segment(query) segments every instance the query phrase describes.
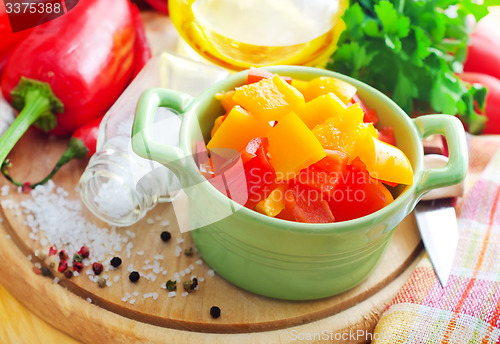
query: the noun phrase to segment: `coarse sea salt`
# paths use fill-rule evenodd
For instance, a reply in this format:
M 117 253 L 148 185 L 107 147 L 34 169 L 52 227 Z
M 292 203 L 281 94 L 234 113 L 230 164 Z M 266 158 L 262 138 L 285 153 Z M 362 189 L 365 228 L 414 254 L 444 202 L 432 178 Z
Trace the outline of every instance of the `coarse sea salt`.
M 176 292 L 175 291 L 171 291 L 166 295 L 170 298 L 171 298 L 176 296 Z
M 88 221 L 82 214 L 82 205 L 80 201 L 68 198 L 69 193 L 62 188 L 57 187 L 51 179 L 47 184 L 37 186 L 31 193 L 31 199 L 21 201 L 19 205 L 27 215 L 25 221 L 27 226 L 31 229 L 31 233 L 43 233 L 43 242 L 59 249 L 63 248 L 71 255 L 78 252 L 82 246 L 88 247 L 91 255 L 94 259 L 102 261 L 107 255 L 113 255 L 122 250 L 122 240 L 121 235 L 117 233 L 115 228 L 101 228 Z
M 118 219 L 133 212 L 134 208 L 133 198 L 128 190 L 124 188 L 121 182 L 111 178 L 110 180 L 102 184 L 97 193 L 94 197 L 94 201 L 102 212 L 113 218 Z

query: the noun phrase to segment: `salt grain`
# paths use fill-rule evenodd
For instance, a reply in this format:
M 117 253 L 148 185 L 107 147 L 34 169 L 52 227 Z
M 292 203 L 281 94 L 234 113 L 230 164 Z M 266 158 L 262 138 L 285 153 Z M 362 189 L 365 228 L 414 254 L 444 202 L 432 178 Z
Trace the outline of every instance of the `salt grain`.
M 4 196 L 2 197 L 8 196 L 10 190 L 10 186 L 9 185 L 5 185 L 0 188 L 0 196 Z
M 138 295 L 139 297 L 139 292 L 136 291 L 132 293 L 132 295 L 137 297 Z
M 160 254 L 156 254 L 153 259 L 156 260 L 163 260 L 164 258 L 164 256 Z
M 60 279 L 57 277 L 56 276 L 53 280 L 53 282 L 57 284 L 58 282 L 59 284 Z
M 146 223 L 152 225 L 150 224 L 154 224 L 154 219 L 150 218 L 149 217 L 146 221 Z
M 142 250 L 138 251 L 135 253 L 140 256 L 144 255 L 144 251 Z
M 179 244 L 184 242 L 185 240 L 181 237 L 180 237 L 176 239 L 176 242 Z
M 163 227 L 166 227 L 170 225 L 170 221 L 166 220 L 164 221 L 163 221 L 159 224 Z
M 128 302 L 131 304 L 135 304 L 136 300 L 137 299 L 132 299 Z
M 207 275 L 210 277 L 214 277 L 215 275 L 215 274 L 214 270 L 211 269 L 207 271 Z
M 118 219 L 134 211 L 134 204 L 133 199 L 127 189 L 118 181 L 114 179 L 111 179 L 107 182 L 102 184 L 94 198 L 94 201 L 102 212 L 113 218 Z
M 92 299 L 90 298 L 86 298 L 86 301 L 90 303 L 92 303 Z
M 199 282 L 203 282 L 206 280 L 202 277 L 199 277 L 198 280 Z
M 119 281 L 120 277 L 119 275 L 118 275 L 114 277 L 114 281 L 115 283 Z
M 176 296 L 176 292 L 175 291 L 171 291 L 166 295 L 170 298 L 171 298 Z
M 181 294 L 181 295 L 185 297 L 185 295 L 186 297 L 189 293 L 186 291 Z

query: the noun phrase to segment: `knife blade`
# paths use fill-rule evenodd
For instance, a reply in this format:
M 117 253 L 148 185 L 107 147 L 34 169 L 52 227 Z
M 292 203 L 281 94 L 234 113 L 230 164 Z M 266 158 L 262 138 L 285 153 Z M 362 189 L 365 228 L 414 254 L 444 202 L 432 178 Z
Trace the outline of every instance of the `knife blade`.
M 446 286 L 452 267 L 458 243 L 459 235 L 455 209 L 453 205 L 455 198 L 463 194 L 464 186 L 463 182 L 459 184 L 431 191 L 416 206 L 414 212 L 424 246 L 429 256 L 432 265 L 443 288 Z M 449 159 L 441 155 L 430 154 L 424 156 L 424 164 L 426 168 L 444 167 Z

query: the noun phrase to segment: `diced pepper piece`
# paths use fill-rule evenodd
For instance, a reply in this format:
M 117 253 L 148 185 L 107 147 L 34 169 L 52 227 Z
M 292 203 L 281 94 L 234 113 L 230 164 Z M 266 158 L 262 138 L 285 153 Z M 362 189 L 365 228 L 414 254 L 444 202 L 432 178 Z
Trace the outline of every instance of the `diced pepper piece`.
M 334 93 L 330 92 L 328 93 L 317 97 L 310 101 L 306 103 L 302 109 L 297 112 L 298 115 L 305 124 L 312 130 L 317 125 L 324 122 L 326 120 L 331 117 L 337 116 L 342 113 L 346 106 Z
M 404 153 L 398 148 L 384 142 L 371 136 L 368 136 L 362 146 L 358 151 L 358 156 L 365 164 L 372 177 L 382 181 L 393 183 L 409 185 L 413 184 L 413 170 L 410 162 Z
M 278 181 L 294 178 L 301 170 L 305 168 L 326 156 L 323 148 L 318 140 L 309 129 L 294 112 L 291 112 L 284 117 L 272 128 L 268 131 L 269 147 L 269 153 L 271 157 L 271 162 L 276 172 Z
M 381 127 L 378 131 L 378 138 L 382 141 L 391 145 L 396 146 L 396 141 L 394 133 L 393 127 L 389 126 Z
M 339 150 L 348 155 L 352 160 L 355 156 L 356 149 L 356 145 L 363 140 L 367 133 L 367 130 L 363 123 L 363 112 L 359 106 L 355 104 L 346 108 L 339 116 L 331 117 L 321 124 L 315 127 L 312 132 L 317 138 L 323 147 L 330 150 Z
M 315 190 L 299 184 L 292 184 L 285 192 L 284 196 L 285 202 L 285 207 L 288 213 L 292 214 L 295 220 L 295 221 L 309 223 L 330 223 L 335 221 L 335 219 L 326 200 L 322 199 L 321 193 Z
M 274 74 L 266 70 L 259 68 L 251 67 L 248 72 L 247 79 L 247 84 L 255 83 L 258 82 L 264 78 L 267 78 L 272 79 L 274 76 Z M 291 84 L 292 80 L 292 78 L 287 76 L 281 76 L 279 77 L 288 83 Z
M 304 95 L 304 94 L 306 91 L 308 84 L 308 82 L 306 81 L 294 79 L 292 79 L 291 84 L 294 87 L 300 92 Z
M 279 76 L 275 75 L 272 80 L 278 89 L 284 96 L 287 102 L 292 105 L 292 110 L 296 112 L 302 108 L 305 104 L 305 99 L 301 92 L 300 92 L 281 78 Z
M 270 193 L 268 197 L 257 204 L 255 208 L 257 211 L 268 216 L 273 217 L 277 216 L 285 207 L 284 194 L 285 189 L 285 185 L 280 185 Z
M 235 93 L 234 89 L 229 91 L 221 92 L 222 93 L 217 93 L 215 96 L 216 99 L 220 101 L 222 106 L 226 112 L 229 112 L 234 106 L 238 105 L 233 99 L 234 93 Z
M 299 175 L 295 178 L 295 182 L 308 186 L 313 189 L 317 190 L 328 195 L 331 195 L 340 181 L 343 174 L 346 168 L 348 159 L 347 155 L 339 151 L 328 151 L 326 157 L 311 165 L 307 168 L 302 170 Z
M 378 182 L 378 186 L 382 193 L 385 197 L 385 202 L 384 207 L 388 205 L 393 201 L 394 201 L 394 197 L 384 184 L 380 182 Z
M 236 106 L 231 110 L 207 145 L 208 150 L 215 148 L 229 148 L 234 149 L 239 152 L 246 147 L 247 144 L 252 138 L 266 136 L 266 131 L 271 128 L 268 123 L 259 121 L 258 119 L 252 116 L 244 109 L 238 106 Z
M 281 184 L 276 181 L 276 174 L 270 162 L 268 155 L 268 142 L 265 138 L 258 146 L 255 152 L 255 156 L 246 162 L 244 164 L 246 182 L 248 198 L 247 202 L 245 205 L 247 208 L 254 209 L 255 205 L 262 200 L 268 197 L 271 191 Z
M 211 131 L 211 137 L 213 137 L 215 133 L 219 128 L 225 118 L 225 115 L 220 115 L 222 116 L 217 117 L 214 123 L 214 125 Z
M 379 119 L 377 114 L 376 111 L 367 107 L 357 94 L 355 94 L 352 100 L 353 102 L 358 104 L 362 109 L 364 113 L 364 116 L 363 121 L 366 123 L 370 123 L 375 124 L 377 123 Z
M 272 79 L 265 78 L 258 82 L 236 88 L 233 98 L 240 106 L 248 110 L 255 116 L 264 122 L 279 120 L 295 108 L 304 102 L 302 94 L 277 77 Z
M 380 183 L 371 177 L 363 163 L 359 159 L 355 159 L 350 166 L 349 164 L 340 181 L 332 195 L 328 198 L 328 202 L 333 215 L 337 221 L 345 221 L 358 218 L 372 213 L 382 208 L 386 203 L 386 194 L 379 186 Z
M 357 91 L 356 87 L 342 80 L 336 78 L 323 76 L 315 78 L 308 82 L 307 88 L 303 92 L 306 102 L 307 102 L 321 95 L 331 92 L 335 93 L 344 104 L 349 103 Z
M 251 159 L 257 156 L 257 152 L 264 144 L 267 150 L 268 145 L 268 141 L 267 138 L 263 137 L 258 137 L 250 140 L 250 141 L 247 145 L 244 151 L 241 152 L 241 154 L 242 162 L 245 163 Z

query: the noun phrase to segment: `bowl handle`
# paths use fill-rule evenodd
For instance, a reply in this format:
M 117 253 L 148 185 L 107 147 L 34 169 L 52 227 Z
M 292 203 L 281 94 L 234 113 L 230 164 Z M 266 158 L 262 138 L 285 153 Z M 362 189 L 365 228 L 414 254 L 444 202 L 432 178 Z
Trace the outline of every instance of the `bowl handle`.
M 186 94 L 167 89 L 159 88 L 150 88 L 142 93 L 137 104 L 136 112 L 132 130 L 132 147 L 136 154 L 144 158 L 157 161 L 166 166 L 178 176 L 184 169 L 184 154 L 181 149 L 175 146 L 167 145 L 158 142 L 153 139 L 151 130 L 158 107 L 166 107 L 183 114 L 193 98 Z
M 445 136 L 449 151 L 449 158 L 448 162 L 443 168 L 424 169 L 420 184 L 416 187 L 416 194 L 419 196 L 432 189 L 453 185 L 462 182 L 466 176 L 468 165 L 468 149 L 463 125 L 456 117 L 449 115 L 434 114 L 419 116 L 413 120 L 422 139 L 432 134 L 441 134 Z

